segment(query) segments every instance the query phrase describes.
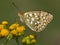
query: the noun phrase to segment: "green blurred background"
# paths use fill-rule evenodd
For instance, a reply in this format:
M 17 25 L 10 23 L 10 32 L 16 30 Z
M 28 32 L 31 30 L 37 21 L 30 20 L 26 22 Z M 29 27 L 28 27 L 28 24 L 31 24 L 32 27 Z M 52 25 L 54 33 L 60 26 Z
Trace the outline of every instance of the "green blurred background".
M 34 45 L 60 45 L 59 42 L 60 44 L 60 0 L 0 0 L 0 22 L 4 20 L 6 20 L 10 23 L 9 24 L 16 22 L 17 19 L 19 23 L 23 25 L 24 24 L 20 22 L 22 21 L 19 20 L 18 14 L 17 16 L 18 11 L 12 4 L 12 2 L 16 2 L 14 3 L 21 9 L 19 10 L 25 12 L 28 11 L 41 10 L 46 11 L 51 13 L 54 17 L 53 21 L 47 26 L 45 30 L 39 33 L 36 33 L 34 32 L 26 26 L 27 27 L 26 30 L 27 30 L 25 34 L 26 35 L 32 34 L 33 33 L 37 34 L 37 43 Z M 6 44 L 9 45 L 17 45 L 15 40 L 14 39 L 10 41 Z M 3 39 L 1 40 L 0 41 L 0 45 L 1 45 L 2 42 L 3 44 L 4 39 Z M 22 45 L 21 42 L 22 36 L 20 39 L 19 37 L 20 45 Z

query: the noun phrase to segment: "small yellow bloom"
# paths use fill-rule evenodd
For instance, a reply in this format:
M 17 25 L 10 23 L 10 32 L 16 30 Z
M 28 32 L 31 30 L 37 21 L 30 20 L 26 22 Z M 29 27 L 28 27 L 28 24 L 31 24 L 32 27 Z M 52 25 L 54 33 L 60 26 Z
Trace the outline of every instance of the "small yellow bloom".
M 2 37 L 1 33 L 0 32 L 0 37 Z
M 1 31 L 4 27 L 4 25 L 0 24 L 0 29 Z
M 7 36 L 9 33 L 8 29 L 2 29 L 1 32 L 2 37 L 3 36 Z
M 36 40 L 34 39 L 30 41 L 32 42 L 30 43 L 36 43 Z
M 22 32 L 26 29 L 25 28 L 24 26 L 21 26 L 17 27 L 16 31 L 17 29 L 17 32 Z
M 18 32 L 16 30 L 12 30 L 11 33 L 16 36 L 18 35 Z
M 30 39 L 34 39 L 36 37 L 33 35 L 29 35 Z
M 20 26 L 20 30 L 25 30 L 25 27 L 24 26 Z
M 2 21 L 3 26 L 4 25 L 8 24 L 8 22 L 6 21 Z
M 13 25 L 12 23 L 12 26 L 17 27 L 20 25 L 18 23 L 14 23 Z
M 9 28 L 10 29 L 14 29 L 20 25 L 17 23 L 12 24 Z
M 9 29 L 13 30 L 11 29 L 15 29 L 15 27 L 11 25 L 9 28 Z

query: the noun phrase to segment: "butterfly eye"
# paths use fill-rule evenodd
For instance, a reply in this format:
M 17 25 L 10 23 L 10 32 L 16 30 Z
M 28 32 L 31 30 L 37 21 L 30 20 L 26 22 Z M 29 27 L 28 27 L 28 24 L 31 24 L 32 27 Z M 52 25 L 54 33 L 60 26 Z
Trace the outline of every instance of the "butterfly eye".
M 24 23 L 32 30 L 36 32 L 40 32 L 44 30 L 48 24 L 49 23 L 52 21 L 53 17 L 51 14 L 43 11 L 33 11 L 31 12 L 27 12 L 22 15 L 19 15 L 21 21 L 23 21 L 23 23 Z

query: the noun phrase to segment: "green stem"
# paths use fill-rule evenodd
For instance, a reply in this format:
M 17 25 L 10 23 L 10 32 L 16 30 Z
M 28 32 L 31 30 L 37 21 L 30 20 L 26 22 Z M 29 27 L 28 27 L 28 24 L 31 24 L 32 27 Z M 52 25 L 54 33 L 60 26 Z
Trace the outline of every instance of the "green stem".
M 15 39 L 18 45 L 19 45 L 18 37 L 15 38 Z
M 3 44 L 1 45 L 6 45 L 8 41 L 10 41 L 12 38 L 13 37 L 12 34 L 9 34 L 6 38 Z

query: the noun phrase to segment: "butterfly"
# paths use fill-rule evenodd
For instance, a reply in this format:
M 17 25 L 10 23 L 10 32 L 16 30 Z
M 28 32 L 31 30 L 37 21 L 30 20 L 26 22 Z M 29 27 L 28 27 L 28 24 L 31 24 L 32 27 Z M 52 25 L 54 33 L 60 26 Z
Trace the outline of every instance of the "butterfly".
M 19 7 L 14 4 L 16 3 L 12 2 L 13 6 L 19 11 L 18 16 L 20 17 L 20 21 L 24 23 L 32 30 L 36 32 L 40 32 L 44 30 L 49 23 L 53 20 L 53 15 L 47 12 L 43 11 L 36 11 L 24 12 L 26 13 L 21 12 Z
M 53 20 L 53 15 L 47 12 L 43 11 L 29 11 L 31 12 L 19 13 L 18 14 L 19 18 L 20 17 L 21 22 L 25 23 L 30 29 L 36 32 L 40 32 L 44 30 L 49 23 Z

